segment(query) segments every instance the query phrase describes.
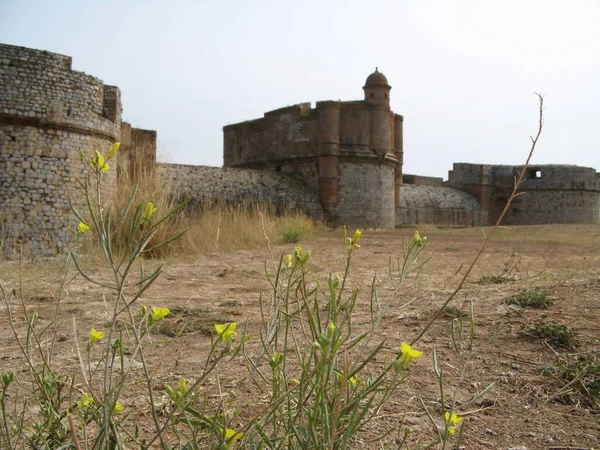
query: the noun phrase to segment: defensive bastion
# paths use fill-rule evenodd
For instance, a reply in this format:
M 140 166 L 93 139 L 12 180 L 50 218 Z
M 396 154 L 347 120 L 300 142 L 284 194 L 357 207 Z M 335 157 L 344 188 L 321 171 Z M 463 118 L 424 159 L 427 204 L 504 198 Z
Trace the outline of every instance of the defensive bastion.
M 44 51 L 0 44 L 0 242 L 3 252 L 14 252 L 21 241 L 25 254 L 52 255 L 66 252 L 75 235 L 76 221 L 69 207 L 69 197 L 77 208 L 84 208 L 80 182 L 87 172 L 78 152 L 106 151 L 116 140 L 122 141 L 121 150 L 106 176 L 106 199 L 123 177 L 154 176 L 158 183 L 169 185 L 175 195 L 200 201 L 228 200 L 235 202 L 250 200 L 305 210 L 312 217 L 336 225 L 344 224 L 375 228 L 428 224 L 447 226 L 479 226 L 493 223 L 510 192 L 518 167 L 455 163 L 448 179 L 402 174 L 404 118 L 389 110 L 390 87 L 384 75 L 376 70 L 364 83 L 364 100 L 317 102 L 315 108 L 305 103 L 266 113 L 263 118 L 224 127 L 224 168 L 156 163 L 156 131 L 137 129 L 121 121 L 120 90 L 84 73 L 72 70 L 70 57 Z M 594 168 L 548 165 L 531 167 L 522 189 L 527 193 L 519 198 L 504 223 L 515 224 L 560 223 L 598 223 L 599 217 L 600 181 Z

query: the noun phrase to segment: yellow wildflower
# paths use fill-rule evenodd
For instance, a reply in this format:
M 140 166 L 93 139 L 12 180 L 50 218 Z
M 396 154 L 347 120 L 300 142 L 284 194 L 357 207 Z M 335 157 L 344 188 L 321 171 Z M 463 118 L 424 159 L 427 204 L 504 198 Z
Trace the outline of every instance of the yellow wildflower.
M 306 264 L 309 259 L 311 255 L 311 251 L 303 251 L 303 250 L 300 246 L 296 246 L 294 250 L 293 263 L 298 265 L 303 266 Z
M 165 307 L 152 307 L 151 312 L 150 318 L 152 322 L 157 322 L 161 320 L 165 317 L 170 313 L 170 309 Z
M 186 394 L 189 390 L 190 389 L 188 381 L 184 378 L 180 378 L 177 389 L 177 391 L 181 393 L 182 394 Z
M 77 237 L 81 237 L 85 232 L 89 230 L 90 226 L 85 223 L 82 221 L 80 221 L 77 228 Z
M 454 411 L 450 414 L 451 413 L 447 412 L 444 415 L 446 424 L 447 426 L 448 432 L 450 435 L 454 435 L 456 431 L 454 425 L 458 424 L 464 420 L 463 418 L 458 416 Z
M 176 388 L 174 390 L 171 386 L 167 385 L 165 389 L 170 399 L 176 404 L 180 407 L 184 406 L 186 402 L 186 396 L 190 388 L 188 381 L 184 378 L 180 378 L 179 382 Z
M 88 409 L 94 402 L 94 398 L 87 393 L 88 392 L 83 392 L 82 395 L 81 399 L 76 402 L 77 406 L 84 410 Z
M 116 402 L 116 403 L 113 409 L 113 413 L 116 414 L 120 414 L 118 413 L 122 412 L 123 408 L 122 404 L 120 402 Z
M 115 142 L 112 146 L 108 153 L 108 159 L 109 159 L 113 158 L 116 154 L 120 147 L 120 142 Z
M 109 166 L 105 161 L 105 160 L 104 156 L 97 151 L 96 152 L 96 157 L 93 158 L 92 161 L 95 167 L 95 169 L 101 173 L 108 171 L 110 167 Z
M 285 263 L 286 267 L 290 268 L 292 265 L 292 256 L 291 254 L 287 254 L 285 258 Z
M 418 230 L 415 230 L 415 233 L 413 239 L 413 244 L 418 247 L 425 247 L 430 244 L 429 243 L 429 239 L 426 237 L 421 238 Z
M 345 237 L 347 251 L 351 252 L 352 251 L 357 249 L 361 247 L 358 243 L 361 237 L 362 233 L 363 232 L 359 229 L 356 230 L 353 237 L 346 236 L 346 228 L 344 228 L 344 231 L 346 238 Z
M 400 347 L 401 355 L 400 360 L 403 365 L 406 365 L 410 363 L 414 360 L 422 356 L 423 352 L 417 350 L 405 342 L 401 342 L 401 349 Z
M 233 429 L 227 428 L 225 431 L 225 438 L 227 442 L 233 442 L 243 437 L 243 433 L 237 432 Z
M 237 325 L 236 321 L 228 324 L 215 324 L 215 329 L 218 335 L 219 340 L 224 343 L 229 344 L 234 336 L 237 336 L 237 333 L 235 331 Z
M 347 383 L 351 385 L 352 387 L 356 387 L 358 383 L 356 376 L 352 376 L 347 379 Z M 342 380 L 344 375 L 344 371 L 343 370 L 339 370 L 338 380 Z
M 104 337 L 104 332 L 98 331 L 94 328 L 92 327 L 90 331 L 90 344 L 92 345 L 96 342 Z
M 157 211 L 157 209 L 153 204 L 152 202 L 148 202 L 146 206 L 145 210 L 143 214 L 143 218 L 147 220 L 149 220 L 153 214 Z

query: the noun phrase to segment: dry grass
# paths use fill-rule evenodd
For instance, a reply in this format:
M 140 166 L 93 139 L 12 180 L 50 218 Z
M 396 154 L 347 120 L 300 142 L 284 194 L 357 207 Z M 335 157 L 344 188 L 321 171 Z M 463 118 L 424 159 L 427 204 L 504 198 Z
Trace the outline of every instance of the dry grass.
M 179 257 L 240 249 L 256 249 L 265 245 L 265 236 L 275 243 L 282 241 L 283 231 L 289 228 L 291 224 L 303 230 L 304 235 L 309 235 L 314 227 L 312 220 L 302 213 L 295 211 L 278 212 L 272 205 L 250 202 L 234 204 L 221 200 L 186 205 L 184 209 L 167 220 L 158 230 L 150 246 L 155 245 L 179 233 L 184 233 L 179 239 L 166 246 L 150 252 L 148 256 L 155 258 Z M 111 227 L 114 231 L 113 252 L 122 253 L 125 248 L 134 210 L 139 204 L 143 208 L 151 201 L 157 210 L 152 219 L 157 220 L 178 206 L 179 201 L 170 186 L 165 186 L 150 176 L 142 176 L 140 180 L 132 180 L 125 173 L 120 176 L 118 187 L 110 203 Z M 136 193 L 128 217 L 120 227 L 121 213 L 126 210 L 135 189 Z M 92 254 L 99 252 L 98 244 L 88 240 L 86 247 L 87 253 Z

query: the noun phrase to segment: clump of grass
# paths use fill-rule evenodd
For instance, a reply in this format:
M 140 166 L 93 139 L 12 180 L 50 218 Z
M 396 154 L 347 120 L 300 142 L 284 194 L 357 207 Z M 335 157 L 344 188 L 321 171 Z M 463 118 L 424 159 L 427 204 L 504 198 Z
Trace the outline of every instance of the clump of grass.
M 553 377 L 564 387 L 571 388 L 558 397 L 558 400 L 568 403 L 584 404 L 596 408 L 600 408 L 600 362 L 594 356 L 581 355 L 572 360 L 565 358 L 559 358 L 556 364 L 545 368 L 542 373 L 544 376 Z
M 289 239 L 297 232 L 296 240 L 283 240 L 287 242 L 298 242 L 312 231 L 312 220 L 297 212 L 289 210 L 278 211 L 273 205 L 250 202 L 232 202 L 218 199 L 190 203 L 179 214 L 171 216 L 163 227 L 158 228 L 152 238 L 150 245 L 154 242 L 163 242 L 177 234 L 181 236 L 169 244 L 145 253 L 144 258 L 164 258 L 211 253 L 217 251 L 226 251 L 259 248 L 264 245 L 265 233 L 270 240 L 275 241 L 285 231 Z M 121 213 L 131 206 L 132 191 L 135 191 L 134 204 L 152 204 L 157 210 L 157 214 L 162 214 L 175 208 L 181 201 L 170 185 L 166 185 L 150 173 L 138 171 L 138 177 L 134 178 L 126 171 L 119 173 L 119 181 L 110 203 L 111 209 L 111 229 L 116 231 L 113 237 L 113 251 L 119 255 L 127 252 L 127 241 L 130 223 L 120 224 Z M 92 253 L 101 246 L 94 243 L 91 245 Z
M 501 284 L 508 283 L 516 281 L 516 274 L 518 267 L 519 260 L 517 260 L 516 255 L 512 254 L 509 259 L 505 264 L 502 273 L 499 275 L 489 275 L 483 276 L 478 280 L 478 284 L 482 285 L 495 284 Z
M 515 304 L 522 308 L 546 309 L 553 303 L 553 299 L 549 298 L 543 290 L 538 287 L 534 287 L 533 289 L 524 289 L 521 293 L 511 296 L 508 300 L 510 304 Z
M 554 322 L 549 323 L 538 323 L 527 326 L 523 331 L 523 335 L 528 336 L 532 336 L 545 341 L 551 346 L 555 348 L 566 349 L 573 349 L 579 345 L 578 337 L 579 333 L 576 329 L 565 325 L 561 325 Z
M 284 243 L 300 243 L 306 236 L 311 234 L 313 228 L 311 220 L 305 216 L 300 214 L 289 217 L 285 217 L 279 220 L 277 228 L 279 236 Z
M 489 276 L 483 276 L 478 280 L 478 284 L 484 285 L 493 284 L 499 284 L 508 283 L 516 281 L 515 277 L 507 277 L 500 275 L 493 275 Z
M 465 311 L 460 310 L 455 306 L 447 305 L 449 306 L 446 306 L 441 309 L 440 316 L 447 318 L 453 319 L 460 318 L 464 318 L 468 317 L 468 313 L 464 312 Z
M 209 336 L 214 332 L 214 323 L 228 323 L 234 321 L 229 317 L 222 317 L 216 316 L 214 311 L 210 308 L 192 308 L 174 307 L 170 309 L 170 313 L 152 329 L 152 333 L 159 333 L 170 337 L 174 337 L 183 334 L 198 333 Z

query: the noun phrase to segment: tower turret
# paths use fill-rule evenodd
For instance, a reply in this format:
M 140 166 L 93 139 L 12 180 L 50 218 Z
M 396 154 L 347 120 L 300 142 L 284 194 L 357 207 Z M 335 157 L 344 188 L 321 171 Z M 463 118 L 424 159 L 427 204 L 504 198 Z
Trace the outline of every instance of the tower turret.
M 389 100 L 391 87 L 388 83 L 387 79 L 384 74 L 378 71 L 377 67 L 375 71 L 367 77 L 365 84 L 363 88 L 365 96 L 365 101 L 374 105 L 380 105 L 389 108 Z

